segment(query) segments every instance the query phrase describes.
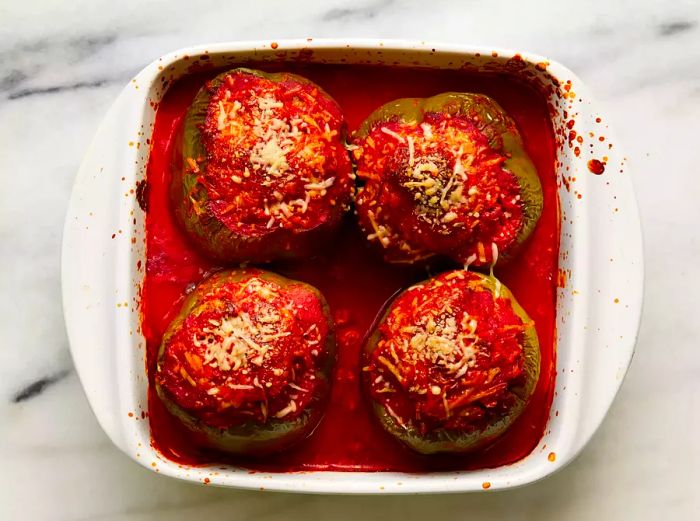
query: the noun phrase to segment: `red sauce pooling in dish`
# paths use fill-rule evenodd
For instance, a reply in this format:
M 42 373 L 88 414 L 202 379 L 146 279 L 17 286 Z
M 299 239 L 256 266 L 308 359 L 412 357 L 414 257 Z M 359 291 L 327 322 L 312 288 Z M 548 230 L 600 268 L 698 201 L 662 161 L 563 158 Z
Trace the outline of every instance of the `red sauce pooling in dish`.
M 150 385 L 149 412 L 154 446 L 168 458 L 186 465 L 228 461 L 252 469 L 273 471 L 334 470 L 359 471 L 400 471 L 417 472 L 434 470 L 490 468 L 515 462 L 530 453 L 544 434 L 554 389 L 555 365 L 555 310 L 559 229 L 554 140 L 546 105 L 539 94 L 521 83 L 504 76 L 477 75 L 458 71 L 431 71 L 374 67 L 291 65 L 284 68 L 305 76 L 317 83 L 340 103 L 352 131 L 379 105 L 400 97 L 425 97 L 447 91 L 480 92 L 491 96 L 516 120 L 528 153 L 539 172 L 544 198 L 543 213 L 535 230 L 514 261 L 496 268 L 496 275 L 506 284 L 536 324 L 541 350 L 540 381 L 527 407 L 506 434 L 489 447 L 471 455 L 443 457 L 416 455 L 385 433 L 372 417 L 360 390 L 360 352 L 365 335 L 391 296 L 428 276 L 420 267 L 391 266 L 382 261 L 350 218 L 322 255 L 315 259 L 271 266 L 272 271 L 312 284 L 323 292 L 337 320 L 338 359 L 331 397 L 323 422 L 309 439 L 293 449 L 266 460 L 248 461 L 206 451 L 166 411 Z M 143 329 L 148 347 L 148 372 L 152 379 L 160 339 L 170 320 L 177 314 L 187 289 L 218 267 L 201 256 L 190 246 L 172 219 L 168 194 L 172 140 L 181 126 L 187 107 L 204 81 L 216 73 L 193 75 L 173 85 L 159 105 L 148 169 L 147 260 L 145 283 L 142 292 Z

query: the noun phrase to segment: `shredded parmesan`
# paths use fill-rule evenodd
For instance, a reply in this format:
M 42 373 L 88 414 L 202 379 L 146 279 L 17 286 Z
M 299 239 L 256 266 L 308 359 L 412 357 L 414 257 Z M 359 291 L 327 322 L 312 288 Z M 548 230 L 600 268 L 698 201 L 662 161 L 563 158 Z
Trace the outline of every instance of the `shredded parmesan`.
M 464 270 L 468 270 L 471 265 L 477 260 L 477 258 L 476 254 L 472 254 L 467 258 L 465 263 L 464 266 Z
M 276 292 L 268 287 L 266 282 L 254 277 L 249 280 L 243 290 L 244 294 L 256 298 L 255 316 L 251 317 L 247 312 L 234 313 L 219 320 L 209 319 L 210 327 L 202 328 L 201 335 L 194 335 L 193 342 L 196 347 L 205 347 L 202 364 L 225 371 L 237 371 L 248 366 L 248 364 L 261 365 L 272 348 L 272 342 L 289 335 L 289 331 L 279 331 L 283 319 L 270 301 L 276 296 Z
M 383 225 L 378 225 L 374 213 L 370 210 L 367 214 L 375 233 L 367 236 L 368 240 L 378 239 L 381 245 L 386 248 L 390 243 L 387 230 Z
M 297 406 L 295 400 L 291 400 L 287 406 L 279 411 L 274 415 L 277 418 L 282 418 L 286 416 L 291 413 L 295 412 L 297 410 Z
M 406 427 L 405 423 L 403 421 L 393 410 L 388 404 L 384 404 L 385 409 L 386 409 L 389 414 L 401 427 L 405 429 Z
M 406 366 L 423 364 L 440 369 L 451 379 L 461 379 L 475 363 L 478 352 L 477 320 L 464 311 L 455 314 L 453 307 L 454 299 L 460 298 L 460 292 L 453 292 L 437 301 L 426 299 L 425 295 L 415 297 L 411 305 L 414 310 L 413 321 L 401 327 L 400 334 L 388 337 L 382 347 L 382 354 L 377 355 L 376 362 L 389 372 L 383 375 L 391 374 L 400 385 L 404 385 L 412 370 L 407 371 Z M 428 388 L 413 390 L 424 394 L 428 393 L 437 396 L 444 392 L 444 387 L 432 383 Z M 453 280 L 463 277 L 462 273 L 455 271 L 455 275 L 446 280 L 448 284 L 453 284 Z M 388 321 L 392 322 L 402 315 L 390 315 Z M 438 280 L 431 282 L 436 288 Z
M 406 138 L 406 139 L 408 143 L 409 155 L 409 166 L 413 168 L 415 158 L 414 155 L 415 155 L 414 138 L 410 136 Z
M 284 111 L 284 103 L 272 93 L 248 101 L 244 100 L 245 106 L 238 100 L 231 101 L 231 91 L 226 91 L 216 108 L 217 127 L 226 143 L 234 152 L 234 158 L 240 157 L 240 151 L 247 155 L 248 163 L 244 168 L 244 175 L 231 175 L 232 183 L 239 184 L 254 175 L 261 186 L 291 186 L 296 180 L 294 169 L 300 162 L 309 176 L 304 186 L 304 196 L 287 199 L 281 195 L 273 202 L 265 200 L 265 215 L 269 218 L 264 226 L 269 229 L 276 225 L 286 227 L 295 213 L 306 214 L 313 198 L 327 196 L 327 191 L 335 181 L 335 177 L 325 179 L 325 156 L 322 152 L 325 140 L 329 142 L 338 134 L 338 130 L 331 127 L 328 113 L 306 114 L 302 117 L 288 117 Z M 193 172 L 198 172 L 196 163 L 190 162 Z
M 312 191 L 322 191 L 327 189 L 331 187 L 335 181 L 335 177 L 331 177 L 321 182 L 311 183 L 304 184 L 304 188 L 307 190 Z
M 384 126 L 380 128 L 382 132 L 396 139 L 401 143 L 405 143 L 405 138 L 399 134 Z

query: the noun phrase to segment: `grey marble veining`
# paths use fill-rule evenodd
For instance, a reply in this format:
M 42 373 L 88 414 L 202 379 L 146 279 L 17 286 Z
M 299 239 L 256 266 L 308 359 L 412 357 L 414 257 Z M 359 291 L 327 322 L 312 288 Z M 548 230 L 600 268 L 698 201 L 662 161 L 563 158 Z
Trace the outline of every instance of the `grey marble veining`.
M 614 2 L 400 1 L 396 0 L 227 2 L 116 2 L 80 0 L 72 3 L 33 1 L 0 4 L 0 198 L 0 447 L 0 519 L 185 519 L 213 517 L 271 519 L 465 519 L 700 519 L 700 502 L 695 491 L 700 463 L 697 433 L 700 428 L 700 328 L 697 316 L 700 197 L 698 126 L 700 119 L 700 2 Z M 305 36 L 410 38 L 522 49 L 553 57 L 578 73 L 602 103 L 631 164 L 645 232 L 647 277 L 646 302 L 637 353 L 626 381 L 603 426 L 580 457 L 562 472 L 540 483 L 515 491 L 470 495 L 406 497 L 330 497 L 246 492 L 199 487 L 163 478 L 131 462 L 111 445 L 91 414 L 71 364 L 61 313 L 59 258 L 63 219 L 74 175 L 100 119 L 117 93 L 140 68 L 167 51 L 198 43 L 244 39 L 276 39 Z

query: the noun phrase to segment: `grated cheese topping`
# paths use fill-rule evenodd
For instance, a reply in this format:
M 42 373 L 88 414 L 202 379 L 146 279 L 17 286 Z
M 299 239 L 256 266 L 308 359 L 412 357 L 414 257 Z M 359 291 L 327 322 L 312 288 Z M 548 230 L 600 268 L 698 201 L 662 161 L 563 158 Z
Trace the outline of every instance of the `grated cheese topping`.
M 411 308 L 413 312 L 411 322 L 400 326 L 400 335 L 389 337 L 384 347 L 389 350 L 395 363 L 435 368 L 443 372 L 446 378 L 458 379 L 465 375 L 469 368 L 474 366 L 479 349 L 479 338 L 477 334 L 478 320 L 463 309 L 456 311 L 456 304 L 463 294 L 459 287 L 459 272 L 454 272 L 458 274 L 446 279 L 446 284 L 456 286 L 449 292 L 440 292 L 438 299 L 430 291 L 445 284 L 439 280 L 433 280 L 428 283 L 411 287 L 409 290 L 420 290 L 420 295 L 415 298 L 415 303 Z M 389 329 L 396 324 L 403 324 L 402 320 L 405 316 L 406 309 L 397 307 L 389 314 L 387 321 Z M 404 378 L 394 364 L 388 364 L 385 360 L 384 364 L 400 381 Z M 435 385 L 424 390 L 434 392 Z M 403 356 L 394 355 L 400 351 Z
M 466 314 L 461 317 L 461 321 L 458 328 L 457 319 L 449 313 L 446 305 L 436 311 L 431 311 L 424 315 L 418 324 L 408 329 L 412 336 L 409 341 L 410 353 L 411 358 L 427 361 L 436 366 L 445 368 L 448 374 L 460 377 L 474 364 L 477 351 L 476 343 L 478 339 L 476 335 L 477 321 Z
M 218 320 L 209 318 L 209 327 L 202 328 L 201 332 L 195 333 L 192 340 L 196 347 L 204 348 L 203 364 L 222 371 L 236 371 L 246 368 L 251 364 L 260 367 L 266 361 L 270 353 L 276 348 L 278 340 L 291 335 L 292 316 L 288 309 L 279 307 L 279 291 L 274 285 L 257 277 L 252 277 L 243 285 L 239 293 L 239 306 L 249 301 L 253 302 L 253 313 L 243 311 L 229 314 Z

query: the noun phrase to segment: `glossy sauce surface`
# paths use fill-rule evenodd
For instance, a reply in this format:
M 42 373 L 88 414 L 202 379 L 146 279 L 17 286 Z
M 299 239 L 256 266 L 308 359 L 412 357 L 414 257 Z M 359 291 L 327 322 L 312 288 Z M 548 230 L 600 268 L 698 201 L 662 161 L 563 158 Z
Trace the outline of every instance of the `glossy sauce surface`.
M 536 324 L 541 350 L 540 380 L 530 403 L 509 431 L 491 446 L 474 454 L 455 457 L 427 457 L 416 455 L 391 438 L 374 421 L 360 391 L 360 351 L 363 339 L 388 300 L 400 290 L 454 265 L 423 267 L 394 266 L 383 263 L 380 254 L 369 245 L 349 215 L 337 236 L 324 245 L 320 256 L 303 261 L 267 266 L 275 272 L 313 284 L 325 294 L 337 322 L 338 360 L 330 403 L 320 426 L 310 438 L 294 449 L 266 460 L 244 460 L 205 450 L 167 413 L 150 386 L 149 411 L 153 445 L 167 457 L 182 464 L 232 463 L 255 470 L 278 471 L 327 470 L 421 472 L 442 469 L 469 469 L 495 467 L 517 461 L 530 453 L 544 433 L 554 390 L 555 364 L 555 308 L 557 263 L 559 243 L 559 219 L 554 166 L 555 146 L 545 103 L 537 92 L 508 77 L 470 74 L 458 71 L 437 71 L 351 66 L 322 66 L 290 64 L 283 69 L 300 74 L 318 83 L 340 103 L 352 132 L 378 105 L 399 97 L 428 97 L 444 91 L 480 92 L 493 97 L 515 119 L 541 180 L 544 198 L 543 214 L 534 232 L 517 257 L 507 265 L 496 268 L 496 275 L 507 285 Z M 165 327 L 177 313 L 188 290 L 219 267 L 198 254 L 173 222 L 168 195 L 173 136 L 180 130 L 187 107 L 204 81 L 217 72 L 188 76 L 171 87 L 159 105 L 147 175 L 147 253 L 146 276 L 142 292 L 142 322 L 148 348 L 148 372 L 152 378 L 157 350 Z

